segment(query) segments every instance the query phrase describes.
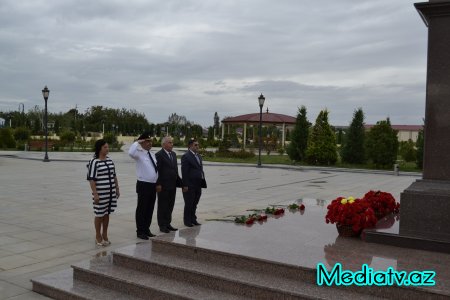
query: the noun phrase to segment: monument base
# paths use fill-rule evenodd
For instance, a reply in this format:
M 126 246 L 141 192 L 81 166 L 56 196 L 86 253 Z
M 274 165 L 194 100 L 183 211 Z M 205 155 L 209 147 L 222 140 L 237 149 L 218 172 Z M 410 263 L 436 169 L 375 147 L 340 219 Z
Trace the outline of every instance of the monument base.
M 108 254 L 105 249 L 100 249 L 96 256 L 89 260 L 75 264 L 69 269 L 33 278 L 32 282 L 34 291 L 56 299 L 216 299 L 359 299 L 448 299 L 450 295 L 450 262 L 448 254 L 407 249 L 363 242 L 360 238 L 340 237 L 334 224 L 326 224 L 325 217 L 327 210 L 324 202 L 316 199 L 302 199 L 305 211 L 287 210 L 281 215 L 270 215 L 266 221 L 257 222 L 251 225 L 236 224 L 232 222 L 206 222 L 202 225 L 182 229 L 156 237 L 147 242 L 142 242 L 115 250 Z M 407 272 L 427 270 L 436 272 L 435 284 L 430 286 L 400 285 L 380 285 L 373 283 L 366 285 L 319 284 L 317 277 L 319 263 L 330 272 L 338 264 L 344 270 L 355 272 L 362 270 L 362 266 L 366 265 L 375 271 L 385 272 L 390 269 Z M 398 223 L 395 219 L 383 218 L 377 225 L 388 229 Z
M 432 180 L 417 180 L 401 194 L 401 218 L 398 226 L 390 228 L 389 230 L 366 230 L 365 241 L 418 249 L 450 253 L 450 218 L 448 214 L 450 211 L 450 181 Z

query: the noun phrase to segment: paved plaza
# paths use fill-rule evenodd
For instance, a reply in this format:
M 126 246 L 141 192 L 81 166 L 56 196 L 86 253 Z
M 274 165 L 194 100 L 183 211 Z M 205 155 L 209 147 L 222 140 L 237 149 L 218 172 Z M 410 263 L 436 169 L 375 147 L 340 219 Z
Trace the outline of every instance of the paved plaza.
M 87 153 L 49 153 L 51 162 L 45 163 L 41 161 L 42 153 L 28 152 L 0 152 L 0 299 L 48 299 L 31 291 L 30 278 L 60 270 L 70 268 L 70 264 L 97 256 L 105 255 L 107 251 L 133 244 L 142 240 L 136 239 L 134 216 L 136 206 L 135 179 L 135 162 L 123 152 L 109 154 L 116 165 L 121 193 L 116 212 L 111 216 L 109 234 L 112 245 L 101 249 L 96 248 L 94 244 L 94 236 L 92 204 L 89 185 L 86 179 L 86 163 L 93 154 Z M 369 171 L 345 172 L 330 168 L 314 168 L 275 166 L 256 168 L 255 166 L 212 163 L 205 162 L 205 171 L 208 187 L 203 193 L 198 210 L 199 221 L 246 213 L 247 209 L 264 208 L 270 204 L 289 204 L 300 198 L 319 199 L 324 211 L 328 202 L 338 196 L 361 196 L 370 189 L 381 190 L 392 193 L 397 200 L 401 192 L 414 181 L 420 178 L 420 174 L 394 176 L 392 172 L 373 172 Z M 184 202 L 180 191 L 178 191 L 173 215 L 173 227 L 184 228 L 182 219 Z M 151 231 L 159 235 L 155 211 Z

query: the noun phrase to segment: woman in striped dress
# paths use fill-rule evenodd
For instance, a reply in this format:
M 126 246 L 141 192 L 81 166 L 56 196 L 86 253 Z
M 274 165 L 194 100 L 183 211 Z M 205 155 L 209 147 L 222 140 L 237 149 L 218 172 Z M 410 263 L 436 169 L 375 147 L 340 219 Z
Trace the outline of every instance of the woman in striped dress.
M 90 160 L 87 166 L 88 168 L 87 180 L 89 181 L 93 197 L 94 214 L 95 214 L 94 222 L 96 234 L 96 246 L 106 246 L 110 244 L 108 236 L 109 215 L 114 211 L 117 206 L 117 200 L 120 195 L 119 187 L 114 164 L 112 160 L 107 155 L 109 152 L 109 147 L 105 140 L 101 139 L 95 142 L 95 151 L 94 158 Z

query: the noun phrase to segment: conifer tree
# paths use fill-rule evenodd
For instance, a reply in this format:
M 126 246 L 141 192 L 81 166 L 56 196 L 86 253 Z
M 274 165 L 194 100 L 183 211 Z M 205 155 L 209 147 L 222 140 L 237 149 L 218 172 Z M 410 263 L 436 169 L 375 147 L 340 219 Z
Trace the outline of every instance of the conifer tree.
M 387 167 L 392 167 L 395 162 L 397 158 L 398 148 L 399 144 L 397 136 L 397 131 L 392 128 L 390 122 L 389 118 L 385 119 L 387 120 L 380 121 L 374 126 L 370 130 L 367 135 L 366 142 L 366 149 L 368 156 L 376 166 Z
M 312 129 L 309 136 L 308 140 L 308 144 L 306 154 L 306 158 L 308 163 L 312 164 L 329 165 L 334 164 L 337 160 L 337 151 L 336 140 L 335 135 L 331 127 L 328 122 L 328 111 L 325 109 L 320 112 Z
M 293 130 L 290 134 L 290 143 L 287 149 L 287 152 L 291 160 L 300 161 L 305 160 L 305 154 L 307 146 L 308 137 L 310 124 L 307 119 L 306 115 L 307 111 L 305 106 L 301 106 L 298 110 L 298 112 L 296 120 L 296 124 Z
M 342 156 L 342 161 L 347 163 L 360 164 L 364 164 L 366 159 L 365 152 L 365 147 L 364 143 L 365 139 L 364 114 L 362 108 L 360 108 L 354 111 L 353 119 L 347 132 L 341 152 Z

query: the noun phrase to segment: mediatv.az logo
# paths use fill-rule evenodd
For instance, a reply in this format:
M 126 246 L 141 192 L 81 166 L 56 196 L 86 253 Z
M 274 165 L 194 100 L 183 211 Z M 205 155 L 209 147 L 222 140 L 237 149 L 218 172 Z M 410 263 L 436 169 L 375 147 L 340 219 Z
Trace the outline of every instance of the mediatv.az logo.
M 362 264 L 362 270 L 354 272 L 347 270 L 342 270 L 342 265 L 339 263 L 335 264 L 332 270 L 328 272 L 324 264 L 318 262 L 317 267 L 317 285 L 342 285 L 346 286 L 350 285 L 365 286 L 375 285 L 378 286 L 400 285 L 407 286 L 435 286 L 434 276 L 436 275 L 434 271 L 414 271 L 410 272 L 402 271 L 395 271 L 392 267 L 388 267 L 386 271 L 375 271 L 366 264 Z

